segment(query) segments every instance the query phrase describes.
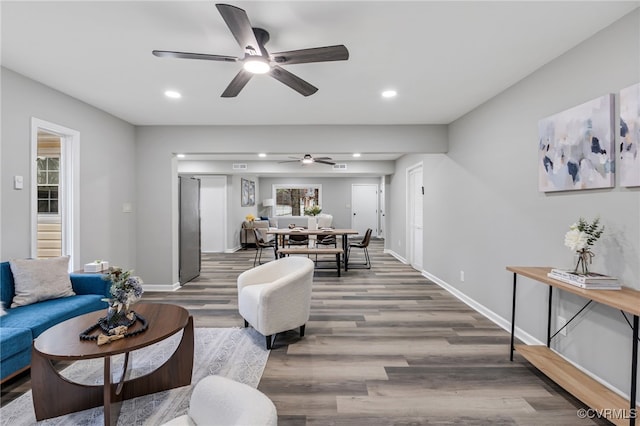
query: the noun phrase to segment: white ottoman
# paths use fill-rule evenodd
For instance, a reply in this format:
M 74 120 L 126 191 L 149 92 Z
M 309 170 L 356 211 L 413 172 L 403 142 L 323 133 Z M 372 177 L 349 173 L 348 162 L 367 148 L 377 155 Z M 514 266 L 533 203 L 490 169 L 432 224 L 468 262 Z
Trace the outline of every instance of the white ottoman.
M 275 405 L 265 394 L 249 386 L 224 377 L 212 375 L 205 378 L 196 384 L 191 397 L 188 414 L 176 418 L 163 425 L 166 426 L 182 426 L 211 425 L 230 426 L 234 425 L 249 426 L 258 425 L 277 426 L 277 413 Z

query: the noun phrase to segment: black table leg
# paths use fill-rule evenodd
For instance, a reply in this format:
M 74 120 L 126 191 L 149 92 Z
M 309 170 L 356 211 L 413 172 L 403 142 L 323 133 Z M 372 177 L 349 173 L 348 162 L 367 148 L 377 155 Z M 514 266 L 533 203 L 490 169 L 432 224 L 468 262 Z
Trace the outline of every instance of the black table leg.
M 513 361 L 513 356 L 515 348 L 514 343 L 515 324 L 516 306 L 516 294 L 517 278 L 517 274 L 515 273 L 513 274 L 512 309 L 511 326 L 510 349 L 510 361 Z
M 548 303 L 548 308 L 547 329 L 547 347 L 550 347 L 551 339 L 551 324 L 552 302 L 552 296 L 553 292 L 552 290 L 552 286 L 549 286 Z
M 636 417 L 640 414 L 636 408 L 637 392 L 638 364 L 638 349 L 639 327 L 639 316 L 634 314 L 633 321 L 633 332 L 632 351 L 631 380 L 630 403 L 630 419 L 629 426 L 635 426 L 636 422 Z

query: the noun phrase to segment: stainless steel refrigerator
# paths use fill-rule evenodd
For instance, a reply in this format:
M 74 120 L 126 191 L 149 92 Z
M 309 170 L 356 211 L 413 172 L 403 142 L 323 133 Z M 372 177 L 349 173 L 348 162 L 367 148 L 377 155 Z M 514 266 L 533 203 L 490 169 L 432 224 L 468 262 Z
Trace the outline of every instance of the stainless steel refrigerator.
M 192 280 L 200 275 L 201 265 L 201 244 L 200 221 L 200 180 L 195 178 L 179 176 L 179 279 L 181 286 Z

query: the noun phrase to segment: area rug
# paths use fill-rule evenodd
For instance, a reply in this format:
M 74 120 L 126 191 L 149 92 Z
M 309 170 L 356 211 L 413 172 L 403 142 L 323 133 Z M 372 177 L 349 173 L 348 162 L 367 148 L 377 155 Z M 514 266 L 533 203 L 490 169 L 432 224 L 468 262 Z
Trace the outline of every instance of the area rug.
M 128 400 L 123 403 L 117 425 L 159 425 L 176 417 L 187 413 L 192 388 L 203 378 L 209 375 L 221 375 L 254 387 L 258 385 L 270 352 L 265 348 L 264 337 L 251 328 L 196 328 L 194 342 L 194 365 L 191 385 Z M 103 408 L 99 407 L 39 422 L 35 420 L 31 390 L 0 409 L 0 421 L 2 425 L 12 426 L 33 425 L 104 425 Z M 131 378 L 143 375 L 151 371 L 168 359 L 178 345 L 181 333 L 153 346 L 132 352 L 130 359 L 132 369 Z M 61 374 L 74 382 L 86 384 L 102 384 L 103 360 L 94 360 L 78 361 L 63 370 Z M 115 358 L 113 371 L 120 371 L 118 367 L 122 365 L 123 356 Z

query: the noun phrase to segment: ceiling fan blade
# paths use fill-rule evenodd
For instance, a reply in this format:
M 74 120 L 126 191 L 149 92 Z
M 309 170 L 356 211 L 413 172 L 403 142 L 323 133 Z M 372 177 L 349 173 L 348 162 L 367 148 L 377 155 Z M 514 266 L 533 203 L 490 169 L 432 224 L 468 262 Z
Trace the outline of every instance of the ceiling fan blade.
M 277 65 L 273 65 L 271 70 L 269 74 L 276 79 L 286 85 L 295 90 L 304 96 L 308 96 L 314 94 L 319 89 L 314 86 L 291 73 L 282 68 Z
M 330 157 L 314 157 L 315 160 L 319 160 L 332 161 L 332 158 Z
M 253 74 L 243 69 L 238 72 L 238 73 L 230 83 L 220 97 L 234 97 L 238 95 L 251 78 Z
M 336 163 L 331 161 L 321 160 L 315 157 L 314 162 L 319 163 L 331 165 L 335 165 Z
M 258 55 L 264 54 L 261 49 L 255 35 L 248 17 L 244 10 L 234 6 L 226 4 L 216 4 L 216 7 L 238 43 L 243 50 L 253 50 Z
M 329 46 L 281 52 L 271 54 L 273 61 L 279 64 L 292 64 L 318 62 L 322 62 L 346 60 L 349 58 L 349 53 L 347 49 L 344 45 L 337 45 L 333 46 Z
M 170 51 L 152 50 L 152 54 L 158 57 L 168 58 L 172 58 L 193 59 L 206 60 L 219 61 L 236 62 L 238 58 L 230 56 L 216 55 L 195 53 L 183 52 Z

